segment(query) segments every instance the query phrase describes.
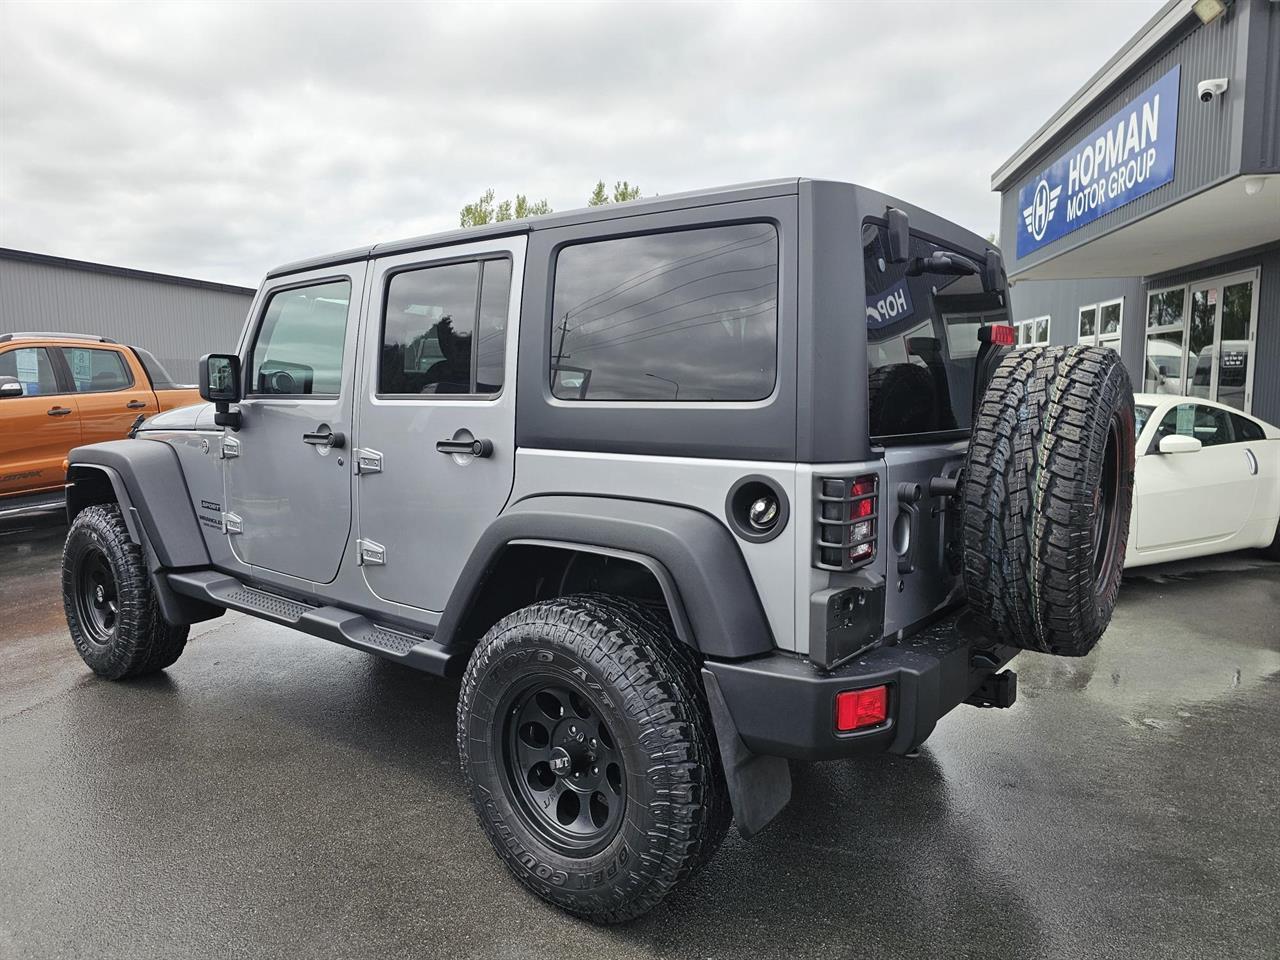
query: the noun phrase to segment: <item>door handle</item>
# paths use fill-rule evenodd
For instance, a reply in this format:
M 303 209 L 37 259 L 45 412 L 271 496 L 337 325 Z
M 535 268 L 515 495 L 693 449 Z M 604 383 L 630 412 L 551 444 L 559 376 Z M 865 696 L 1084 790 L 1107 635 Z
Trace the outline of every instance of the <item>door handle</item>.
M 47 411 L 48 416 L 59 417 L 68 415 L 72 413 L 73 409 L 56 406 Z
M 303 442 L 311 445 L 332 448 L 342 448 L 345 444 L 345 436 L 340 432 L 334 432 L 326 429 L 322 432 L 304 433 L 302 437 Z
M 493 452 L 492 440 L 484 439 L 458 440 L 440 440 L 436 444 L 436 450 L 441 453 L 452 455 L 468 455 L 481 458 L 488 458 Z
M 1257 458 L 1250 449 L 1246 448 L 1244 452 L 1249 468 L 1251 475 L 1256 476 L 1259 471 L 1259 466 Z
M 133 400 L 126 403 L 126 408 L 131 410 L 138 409 L 144 409 L 147 405 L 146 401 L 138 400 Z

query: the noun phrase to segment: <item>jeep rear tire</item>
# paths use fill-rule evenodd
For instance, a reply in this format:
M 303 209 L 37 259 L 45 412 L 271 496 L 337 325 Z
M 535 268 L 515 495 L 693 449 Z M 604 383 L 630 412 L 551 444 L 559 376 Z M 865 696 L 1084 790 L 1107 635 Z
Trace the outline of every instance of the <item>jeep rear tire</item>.
M 1026 649 L 1067 656 L 1083 656 L 1091 650 L 1109 624 L 1120 584 L 1128 534 L 1133 489 L 1135 446 L 1134 404 L 1129 376 L 1115 351 L 1093 347 L 1045 347 L 1015 351 L 1000 364 L 979 406 L 967 458 L 964 488 L 964 568 L 968 601 L 994 639 Z
M 590 593 L 537 603 L 512 613 L 488 630 L 467 666 L 458 707 L 458 742 L 462 767 L 479 820 L 493 846 L 520 882 L 544 899 L 580 917 L 603 923 L 618 923 L 644 914 L 711 857 L 726 833 L 732 815 L 696 656 L 676 638 L 664 614 L 632 601 Z
M 155 673 L 173 664 L 185 648 L 189 627 L 171 625 L 163 618 L 156 600 L 140 547 L 132 542 L 118 504 L 93 504 L 77 514 L 69 530 L 63 552 L 62 580 L 64 607 L 72 641 L 85 663 L 98 675 L 112 680 Z

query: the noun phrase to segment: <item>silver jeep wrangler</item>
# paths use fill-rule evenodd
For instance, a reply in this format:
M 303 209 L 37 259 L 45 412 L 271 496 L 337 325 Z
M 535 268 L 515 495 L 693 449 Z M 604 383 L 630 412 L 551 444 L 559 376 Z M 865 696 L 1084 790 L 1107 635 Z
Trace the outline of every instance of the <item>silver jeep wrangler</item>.
M 361 248 L 271 270 L 257 295 L 236 353 L 202 359 L 202 405 L 154 416 L 129 439 L 78 448 L 70 456 L 63 586 L 71 638 L 93 671 L 113 680 L 167 668 L 181 655 L 190 624 L 236 610 L 460 681 L 458 751 L 481 825 L 518 880 L 552 903 L 591 920 L 614 923 L 642 914 L 712 857 L 733 819 L 744 837 L 761 830 L 790 799 L 789 763 L 914 751 L 955 705 L 1009 706 L 1017 677 L 1003 668 L 1020 649 L 1083 656 L 1107 627 L 1120 581 L 1132 492 L 1135 423 L 1129 378 L 1115 353 L 1090 347 L 1012 350 L 1003 262 L 982 239 L 918 208 L 849 183 L 788 179 L 622 204 Z

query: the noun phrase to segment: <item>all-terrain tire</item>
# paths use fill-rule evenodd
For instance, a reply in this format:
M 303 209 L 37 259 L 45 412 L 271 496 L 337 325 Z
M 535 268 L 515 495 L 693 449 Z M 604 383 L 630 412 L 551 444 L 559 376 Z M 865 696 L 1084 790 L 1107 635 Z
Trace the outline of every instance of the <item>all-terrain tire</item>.
M 169 624 L 162 615 L 155 597 L 141 549 L 131 540 L 118 504 L 93 504 L 79 512 L 70 526 L 63 552 L 62 577 L 64 607 L 72 641 L 84 661 L 96 674 L 112 680 L 145 675 L 162 670 L 176 661 L 185 647 L 189 627 Z
M 1083 656 L 1093 648 L 1110 621 L 1120 584 L 1132 503 L 1135 452 L 1134 405 L 1129 376 L 1115 351 L 1093 347 L 1044 347 L 1015 351 L 1000 364 L 977 410 L 966 464 L 964 488 L 964 577 L 969 604 L 993 637 L 1024 649 L 1066 656 Z
M 479 820 L 493 846 L 519 881 L 539 896 L 573 914 L 601 924 L 624 922 L 648 911 L 712 857 L 727 832 L 732 814 L 696 655 L 676 638 L 664 611 L 626 599 L 597 594 L 582 594 L 536 603 L 511 613 L 485 633 L 465 672 L 458 708 L 458 741 L 461 764 Z M 513 761 L 531 742 L 552 744 L 575 719 L 593 739 L 608 740 L 619 768 L 620 789 L 606 796 L 620 808 L 602 817 L 601 836 L 572 850 L 557 833 L 550 799 L 553 789 L 568 793 L 572 767 L 563 767 L 566 784 L 545 785 L 546 771 L 523 771 Z M 555 705 L 541 720 L 544 729 L 525 740 L 526 701 L 548 689 L 569 692 L 557 694 L 568 709 L 558 718 Z M 521 787 L 520 779 L 545 792 L 532 794 Z M 594 755 L 581 772 L 589 775 Z M 609 815 L 617 825 L 608 833 Z

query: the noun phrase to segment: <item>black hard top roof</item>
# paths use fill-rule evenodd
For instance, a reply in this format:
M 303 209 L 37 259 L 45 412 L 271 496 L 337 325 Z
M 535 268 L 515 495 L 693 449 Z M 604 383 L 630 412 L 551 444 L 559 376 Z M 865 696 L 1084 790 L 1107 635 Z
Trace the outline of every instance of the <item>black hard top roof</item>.
M 577 209 L 540 216 L 453 230 L 404 240 L 376 244 L 285 264 L 269 271 L 269 278 L 362 260 L 367 258 L 448 245 L 464 240 L 468 242 L 578 224 L 611 220 L 707 205 L 796 194 L 801 178 L 786 178 L 720 187 Z

